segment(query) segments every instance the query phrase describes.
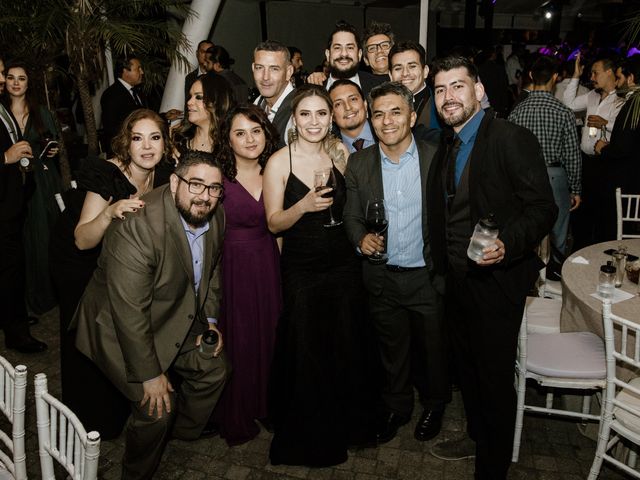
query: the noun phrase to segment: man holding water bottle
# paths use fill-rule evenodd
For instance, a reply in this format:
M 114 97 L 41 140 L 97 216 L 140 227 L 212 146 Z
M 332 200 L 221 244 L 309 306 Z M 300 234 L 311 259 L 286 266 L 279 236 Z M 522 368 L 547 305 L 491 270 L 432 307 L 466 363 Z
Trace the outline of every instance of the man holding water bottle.
M 436 457 L 448 460 L 476 457 L 476 479 L 505 479 L 510 464 L 516 409 L 516 394 L 512 383 L 518 334 L 527 295 L 543 265 L 533 250 L 553 226 L 557 212 L 539 143 L 531 132 L 482 110 L 480 102 L 484 94 L 484 86 L 478 81 L 477 68 L 465 58 L 451 56 L 437 60 L 434 65 L 435 77 L 434 99 L 439 116 L 452 129 L 445 132 L 428 177 L 426 206 L 434 273 L 446 275 L 445 314 L 453 355 L 466 413 L 468 437 L 438 443 L 430 450 Z M 468 256 L 470 238 L 482 231 L 488 235 L 498 229 L 496 241 L 483 249 L 484 255 L 474 262 Z

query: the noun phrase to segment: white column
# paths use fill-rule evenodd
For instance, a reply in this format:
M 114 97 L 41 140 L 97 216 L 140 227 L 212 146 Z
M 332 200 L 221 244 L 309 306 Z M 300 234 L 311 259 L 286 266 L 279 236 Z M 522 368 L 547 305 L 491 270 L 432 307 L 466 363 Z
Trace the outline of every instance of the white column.
M 429 5 L 429 0 L 420 0 L 420 12 L 419 17 L 420 21 L 419 24 L 419 43 L 427 50 L 427 33 L 428 27 Z
M 185 19 L 182 31 L 191 47 L 186 50 L 181 48 L 180 52 L 190 61 L 193 61 L 198 42 L 208 38 L 212 25 L 222 0 L 192 0 L 190 7 L 194 12 Z M 167 79 L 160 109 L 162 113 L 173 108 L 182 110 L 184 106 L 184 77 L 196 66 L 192 66 L 189 70 L 184 70 L 182 66 L 177 62 L 173 62 Z

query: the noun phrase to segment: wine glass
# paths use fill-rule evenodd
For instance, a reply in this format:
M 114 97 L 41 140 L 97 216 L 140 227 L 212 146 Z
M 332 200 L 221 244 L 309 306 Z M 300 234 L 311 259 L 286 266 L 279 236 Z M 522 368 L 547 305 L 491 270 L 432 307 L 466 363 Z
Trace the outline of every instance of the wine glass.
M 365 222 L 369 232 L 379 236 L 387 230 L 388 222 L 386 211 L 383 199 L 375 199 L 368 201 L 367 205 Z M 388 256 L 386 252 L 375 252 L 368 257 L 368 258 L 371 263 L 376 264 L 383 264 L 388 262 Z
M 324 168 L 314 171 L 314 185 L 316 193 L 317 192 L 331 187 L 331 190 L 321 195 L 324 198 L 333 198 L 335 195 L 336 180 L 333 168 Z M 333 217 L 332 208 L 331 206 L 328 207 L 329 213 L 329 221 L 322 226 L 330 228 L 343 224 L 342 220 L 338 221 Z

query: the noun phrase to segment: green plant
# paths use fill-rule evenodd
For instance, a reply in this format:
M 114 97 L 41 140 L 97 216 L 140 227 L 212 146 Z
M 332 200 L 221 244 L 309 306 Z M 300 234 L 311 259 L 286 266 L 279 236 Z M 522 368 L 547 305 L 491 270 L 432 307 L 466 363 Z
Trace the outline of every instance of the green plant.
M 106 67 L 105 50 L 110 47 L 113 57 L 135 54 L 150 65 L 146 77 L 149 84 L 163 81 L 162 67 L 173 61 L 186 63 L 187 59 L 180 53 L 180 49 L 186 49 L 187 43 L 177 20 L 193 14 L 183 0 L 40 0 L 31 2 L 11 2 L 3 8 L 3 15 L 0 20 L 0 52 L 4 55 L 35 59 L 42 70 L 52 66 L 58 71 L 71 77 L 79 94 L 86 130 L 89 155 L 98 152 L 98 138 L 91 97 L 93 86 L 105 79 Z

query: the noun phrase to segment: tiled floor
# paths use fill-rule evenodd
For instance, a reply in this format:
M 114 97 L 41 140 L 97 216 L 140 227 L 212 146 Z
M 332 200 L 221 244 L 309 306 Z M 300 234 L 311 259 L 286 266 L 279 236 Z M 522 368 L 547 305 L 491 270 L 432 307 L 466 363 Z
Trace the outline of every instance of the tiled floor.
M 351 452 L 348 461 L 333 468 L 313 469 L 301 467 L 277 467 L 269 465 L 268 452 L 271 435 L 264 431 L 254 440 L 243 445 L 230 448 L 219 438 L 191 442 L 173 441 L 169 443 L 155 479 L 188 480 L 205 478 L 238 480 L 249 479 L 315 479 L 319 480 L 446 479 L 473 479 L 473 460 L 445 462 L 430 455 L 429 450 L 434 442 L 459 435 L 464 431 L 464 416 L 459 393 L 455 392 L 453 402 L 448 406 L 442 433 L 437 439 L 422 443 L 413 439 L 413 428 L 419 412 L 417 408 L 412 422 L 402 427 L 397 438 L 382 446 Z M 586 478 L 593 458 L 596 442 L 581 435 L 572 421 L 526 416 L 520 460 L 511 467 L 509 479 L 552 480 L 577 480 Z M 55 310 L 41 317 L 40 323 L 31 330 L 36 337 L 48 342 L 50 348 L 46 353 L 26 356 L 6 350 L 0 333 L 0 351 L 14 365 L 22 363 L 28 365 L 29 373 L 27 416 L 27 449 L 29 478 L 41 478 L 39 470 L 33 392 L 33 376 L 41 371 L 48 375 L 50 391 L 55 395 L 59 393 L 58 316 Z M 104 441 L 101 445 L 100 477 L 104 479 L 120 479 L 120 462 L 124 445 L 122 437 L 115 441 Z M 600 478 L 619 479 L 624 477 L 605 465 Z

